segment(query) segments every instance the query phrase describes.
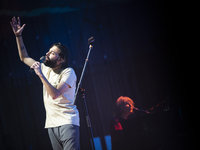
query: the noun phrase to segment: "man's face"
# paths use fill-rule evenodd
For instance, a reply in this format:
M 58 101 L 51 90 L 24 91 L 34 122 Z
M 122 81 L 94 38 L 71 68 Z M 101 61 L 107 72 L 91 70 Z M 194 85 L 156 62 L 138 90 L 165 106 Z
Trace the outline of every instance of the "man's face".
M 46 60 L 44 62 L 45 65 L 51 68 L 53 68 L 57 67 L 58 63 L 57 61 L 60 57 L 59 56 L 60 51 L 56 46 L 52 46 L 54 47 L 50 48 L 49 52 L 46 53 L 46 58 L 45 56 Z

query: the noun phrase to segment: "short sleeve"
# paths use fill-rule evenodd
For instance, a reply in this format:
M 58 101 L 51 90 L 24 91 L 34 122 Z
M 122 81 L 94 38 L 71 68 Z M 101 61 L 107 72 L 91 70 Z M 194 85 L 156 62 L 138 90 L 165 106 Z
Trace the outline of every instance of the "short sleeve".
M 72 87 L 73 86 L 77 86 L 75 85 L 76 83 L 77 78 L 75 72 L 72 68 L 65 68 L 67 69 L 63 70 L 61 78 L 61 81 L 66 83 L 70 86 Z

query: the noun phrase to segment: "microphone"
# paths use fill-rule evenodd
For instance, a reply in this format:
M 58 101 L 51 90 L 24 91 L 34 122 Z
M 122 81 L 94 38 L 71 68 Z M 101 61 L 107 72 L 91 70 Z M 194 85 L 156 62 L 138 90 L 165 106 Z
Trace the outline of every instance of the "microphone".
M 42 56 L 39 60 L 40 63 L 42 63 L 46 60 L 45 57 L 46 56 Z M 33 68 L 30 68 L 29 72 L 31 73 L 35 70 Z
M 140 109 L 135 107 L 135 108 L 132 109 L 134 110 L 144 112 L 148 114 L 149 114 L 151 113 L 145 110 Z
M 88 43 L 91 47 L 95 39 L 93 38 L 95 37 L 91 37 L 88 39 Z

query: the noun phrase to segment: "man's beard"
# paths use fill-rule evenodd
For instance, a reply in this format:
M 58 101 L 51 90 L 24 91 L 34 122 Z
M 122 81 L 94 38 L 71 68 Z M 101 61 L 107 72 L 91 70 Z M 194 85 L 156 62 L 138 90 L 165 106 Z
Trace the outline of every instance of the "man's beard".
M 44 61 L 44 65 L 50 67 L 51 68 L 55 68 L 57 65 L 57 61 L 58 59 L 54 60 L 46 60 Z

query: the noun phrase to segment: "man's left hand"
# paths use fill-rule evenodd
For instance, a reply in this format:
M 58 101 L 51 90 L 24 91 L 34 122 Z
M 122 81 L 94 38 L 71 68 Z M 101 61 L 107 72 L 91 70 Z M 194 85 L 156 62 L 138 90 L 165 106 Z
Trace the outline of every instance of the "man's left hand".
M 41 70 L 41 66 L 40 62 L 36 62 L 29 68 L 33 68 L 35 72 L 38 76 L 43 76 L 43 74 Z

